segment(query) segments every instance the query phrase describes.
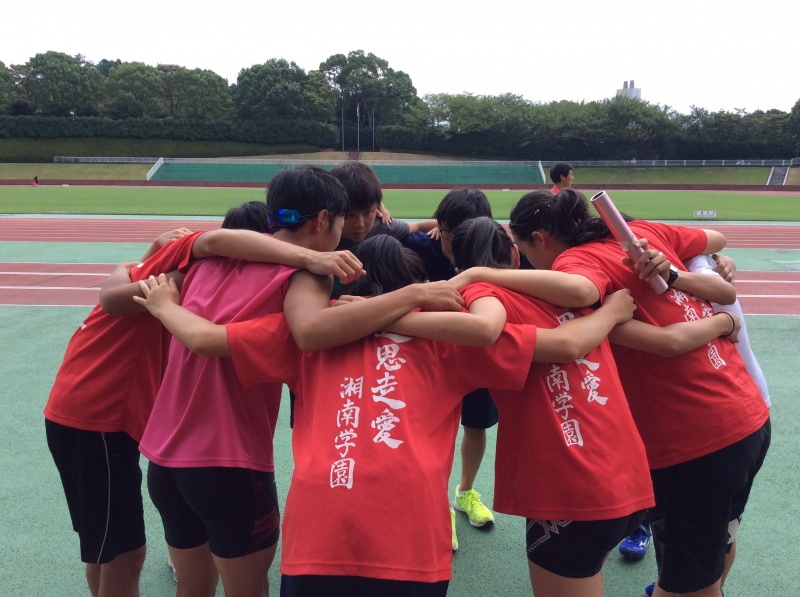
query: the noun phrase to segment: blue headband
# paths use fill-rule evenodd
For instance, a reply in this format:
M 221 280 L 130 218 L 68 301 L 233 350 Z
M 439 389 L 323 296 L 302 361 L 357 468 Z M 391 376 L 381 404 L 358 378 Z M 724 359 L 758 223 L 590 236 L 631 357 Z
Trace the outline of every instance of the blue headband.
M 271 227 L 290 227 L 301 223 L 311 219 L 317 216 L 319 212 L 307 215 L 301 215 L 298 210 L 288 209 L 280 209 L 275 216 L 271 210 L 267 213 L 268 225 Z

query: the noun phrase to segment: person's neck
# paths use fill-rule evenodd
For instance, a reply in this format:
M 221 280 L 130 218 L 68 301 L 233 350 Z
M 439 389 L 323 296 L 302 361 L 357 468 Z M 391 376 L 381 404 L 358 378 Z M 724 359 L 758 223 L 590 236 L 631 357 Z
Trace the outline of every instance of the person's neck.
M 293 231 L 286 229 L 280 229 L 273 234 L 273 237 L 277 239 L 290 244 L 307 248 L 310 248 L 310 240 L 306 235 L 299 231 Z

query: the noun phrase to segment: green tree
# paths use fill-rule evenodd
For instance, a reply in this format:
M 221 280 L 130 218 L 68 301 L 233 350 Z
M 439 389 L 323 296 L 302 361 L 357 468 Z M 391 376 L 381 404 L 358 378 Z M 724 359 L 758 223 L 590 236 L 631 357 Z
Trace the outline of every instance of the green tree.
M 108 99 L 108 105 L 106 111 L 110 116 L 117 118 L 126 118 L 155 117 L 160 116 L 161 112 L 162 83 L 160 73 L 156 68 L 140 62 L 130 62 L 121 64 L 110 69 L 105 85 L 105 89 Z
M 324 73 L 318 70 L 309 71 L 303 94 L 304 113 L 304 117 L 309 120 L 327 123 L 333 123 L 336 119 L 336 107 L 337 97 L 335 92 L 328 83 Z
M 0 113 L 5 113 L 14 99 L 14 83 L 11 69 L 7 68 L 4 63 L 0 60 Z
M 308 78 L 304 70 L 295 63 L 282 59 L 269 59 L 266 63 L 241 70 L 238 76 L 233 98 L 239 117 L 243 120 L 303 119 L 304 91 Z
M 108 77 L 110 70 L 115 67 L 120 66 L 123 62 L 119 59 L 113 60 L 105 59 L 101 59 L 96 65 L 97 70 L 105 77 Z
M 371 53 L 365 54 L 363 50 L 351 51 L 347 56 L 343 54 L 332 55 L 319 66 L 338 98 L 338 110 L 344 109 L 345 119 L 353 123 L 358 119 L 361 126 L 368 127 L 373 126 L 373 116 L 381 124 L 403 124 L 410 111 L 415 108 L 418 116 L 420 107 L 416 91 L 409 76 L 402 71 L 396 71 L 389 66 L 387 61 Z
M 180 68 L 175 75 L 175 88 L 173 93 L 177 95 L 181 108 L 176 115 L 191 118 L 225 118 L 231 116 L 233 109 L 232 97 L 226 80 L 212 71 L 205 69 L 191 69 Z
M 33 113 L 54 116 L 87 115 L 96 114 L 103 78 L 100 72 L 80 54 L 74 57 L 58 52 L 50 51 L 35 55 L 24 65 L 12 66 L 15 84 L 20 98 L 28 103 Z

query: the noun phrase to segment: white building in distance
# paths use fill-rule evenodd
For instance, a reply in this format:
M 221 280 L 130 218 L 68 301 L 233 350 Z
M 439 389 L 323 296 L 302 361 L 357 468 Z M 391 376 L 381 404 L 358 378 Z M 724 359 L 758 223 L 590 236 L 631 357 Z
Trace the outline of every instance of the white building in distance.
M 634 79 L 629 82 L 624 80 L 623 88 L 616 91 L 616 96 L 623 95 L 632 98 L 641 99 L 641 89 L 636 89 L 634 83 Z

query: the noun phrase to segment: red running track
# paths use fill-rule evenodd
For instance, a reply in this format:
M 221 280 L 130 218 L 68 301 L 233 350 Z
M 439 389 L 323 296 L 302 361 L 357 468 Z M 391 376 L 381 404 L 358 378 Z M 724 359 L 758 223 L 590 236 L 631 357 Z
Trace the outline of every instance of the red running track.
M 91 306 L 97 303 L 100 285 L 114 266 L 106 264 L 72 264 L 0 263 L 0 305 L 68 305 Z M 175 228 L 186 227 L 194 230 L 219 228 L 219 220 L 175 220 L 99 218 L 0 218 L 0 241 L 75 242 L 150 242 L 161 233 Z M 800 272 L 779 272 L 739 271 L 737 275 L 737 292 L 745 314 L 800 314 Z M 729 248 L 753 248 L 800 249 L 800 226 L 721 225 L 713 227 L 727 236 Z M 705 222 L 697 225 L 714 226 Z
M 197 230 L 218 228 L 221 220 L 185 220 L 68 218 L 16 218 L 0 217 L 0 241 L 86 242 L 151 242 L 162 232 L 181 227 Z M 762 225 L 716 225 L 712 222 L 693 223 L 689 225 L 702 225 L 722 232 L 728 240 L 728 248 L 800 249 L 800 226 Z
M 0 305 L 52 305 L 93 306 L 98 302 L 100 285 L 115 266 L 106 264 L 55 264 L 33 263 L 0 263 Z M 738 271 L 736 283 L 739 299 L 746 314 L 800 315 L 800 272 Z

